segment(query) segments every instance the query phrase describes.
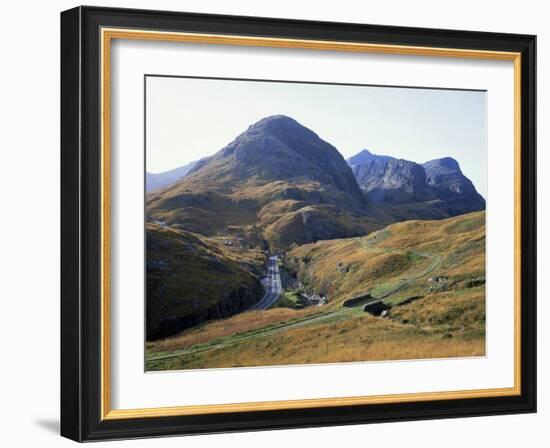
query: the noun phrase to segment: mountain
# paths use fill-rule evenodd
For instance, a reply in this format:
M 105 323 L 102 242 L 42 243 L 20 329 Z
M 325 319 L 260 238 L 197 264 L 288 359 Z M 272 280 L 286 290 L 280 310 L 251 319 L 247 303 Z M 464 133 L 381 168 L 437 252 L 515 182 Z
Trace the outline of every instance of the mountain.
M 157 173 L 146 173 L 146 193 L 162 188 L 171 184 L 175 182 L 187 174 L 195 165 L 197 162 L 196 160 L 185 165 L 168 171 Z
M 224 244 L 222 240 L 204 238 L 193 233 L 171 229 L 163 225 L 146 223 L 146 241 L 147 261 L 146 265 L 147 313 L 147 340 L 157 339 L 175 334 L 187 328 L 195 326 L 207 320 L 228 317 L 249 308 L 261 298 L 263 291 L 260 281 L 260 276 L 263 271 L 264 253 L 258 250 L 238 251 Z
M 412 202 L 428 199 L 429 195 L 426 180 L 426 174 L 424 168 L 417 163 L 388 156 L 377 156 L 367 150 L 363 151 L 347 160 L 362 190 L 373 201 L 379 203 L 383 202 L 393 204 Z
M 485 202 L 455 160 L 450 158 L 437 159 L 422 164 L 389 156 L 380 156 L 364 150 L 346 161 L 335 147 L 320 138 L 316 133 L 287 116 L 273 115 L 256 122 L 212 156 L 199 160 L 185 173 L 187 166 L 163 174 L 167 184 L 148 193 L 146 207 L 148 221 L 162 221 L 175 229 L 193 232 L 206 236 L 235 236 L 246 246 L 258 245 L 269 250 L 280 250 L 314 241 L 363 235 L 393 222 L 411 219 L 440 219 L 485 209 Z
M 477 193 L 477 192 L 472 182 L 462 174 L 460 167 L 457 161 L 449 157 L 428 161 L 422 165 L 426 173 L 426 180 L 427 184 L 439 193 L 443 197 L 449 197 L 454 194 L 460 194 L 464 195 Z
M 358 166 L 372 162 L 384 163 L 394 159 L 393 157 L 384 155 L 375 155 L 368 150 L 364 149 L 352 157 L 347 159 L 347 163 L 353 168 Z
M 185 176 L 170 186 L 147 195 L 147 210 L 149 219 L 160 220 L 174 227 L 211 236 L 229 232 L 249 236 L 254 233 L 264 239 L 271 249 L 283 249 L 293 244 L 302 244 L 316 240 L 355 236 L 380 227 L 379 221 L 389 219 L 384 213 L 370 206 L 358 186 L 352 171 L 336 148 L 323 140 L 316 134 L 293 119 L 282 115 L 275 115 L 260 120 L 215 154 L 198 162 Z
M 191 171 L 194 181 L 201 179 L 214 186 L 242 185 L 251 181 L 255 184 L 280 180 L 302 183 L 313 181 L 323 185 L 327 190 L 347 194 L 358 203 L 362 202 L 361 194 L 353 175 L 345 161 L 336 148 L 319 138 L 317 134 L 287 116 L 276 115 L 265 118 L 254 124 L 232 142 L 212 157 L 205 159 L 196 165 Z
M 485 201 L 475 188 L 472 182 L 463 174 L 457 161 L 449 157 L 434 160 L 421 164 L 411 161 L 385 156 L 375 155 L 366 149 L 347 160 L 361 189 L 369 200 L 377 205 L 390 214 L 398 221 L 409 219 L 439 219 L 485 209 Z

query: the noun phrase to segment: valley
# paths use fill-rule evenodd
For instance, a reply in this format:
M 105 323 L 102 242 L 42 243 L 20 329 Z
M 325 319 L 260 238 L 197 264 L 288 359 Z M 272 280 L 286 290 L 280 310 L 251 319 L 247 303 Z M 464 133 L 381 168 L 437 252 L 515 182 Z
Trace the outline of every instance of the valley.
M 326 305 L 296 309 L 276 306 L 266 310 L 251 310 L 226 319 L 206 323 L 175 336 L 147 344 L 147 370 L 268 365 L 291 362 L 298 364 L 310 362 L 345 362 L 365 360 L 404 359 L 423 357 L 481 356 L 485 353 L 484 336 L 485 306 L 484 283 L 484 213 L 480 212 L 448 220 L 427 222 L 409 237 L 409 246 L 402 246 L 401 227 L 418 225 L 420 223 L 399 223 L 369 237 L 324 241 L 298 248 L 288 253 L 282 266 L 299 266 L 295 272 L 311 288 L 330 297 Z M 364 310 L 368 305 L 382 302 L 387 313 L 384 317 Z M 374 275 L 366 275 L 365 264 L 379 267 Z M 439 238 L 432 240 L 426 230 L 437 232 Z M 343 304 L 353 298 L 360 299 L 350 307 Z M 352 268 L 345 270 L 338 260 L 344 260 Z
M 419 164 L 363 151 L 347 162 L 334 147 L 289 117 L 273 116 L 259 121 L 214 155 L 193 163 L 168 183 L 146 193 L 147 301 L 146 370 L 158 370 L 409 359 L 485 355 L 485 202 L 454 159 L 446 158 Z M 154 182 L 167 182 L 161 175 Z

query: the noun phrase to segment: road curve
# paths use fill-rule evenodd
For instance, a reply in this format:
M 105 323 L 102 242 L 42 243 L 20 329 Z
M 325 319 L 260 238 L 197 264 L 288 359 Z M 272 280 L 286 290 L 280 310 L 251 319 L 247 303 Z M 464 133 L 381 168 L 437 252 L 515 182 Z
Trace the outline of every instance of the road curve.
M 277 300 L 282 292 L 282 287 L 278 263 L 278 255 L 269 256 L 268 269 L 265 285 L 266 290 L 264 295 L 260 301 L 248 310 L 265 310 L 271 307 Z

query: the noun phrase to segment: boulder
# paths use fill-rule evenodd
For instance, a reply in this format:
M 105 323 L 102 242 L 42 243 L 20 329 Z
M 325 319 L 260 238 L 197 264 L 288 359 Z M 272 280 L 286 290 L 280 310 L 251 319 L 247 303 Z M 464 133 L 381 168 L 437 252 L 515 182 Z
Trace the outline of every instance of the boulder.
M 486 281 L 484 276 L 480 276 L 480 277 L 475 278 L 465 281 L 465 286 L 466 288 L 470 288 L 479 286 L 484 285 Z
M 343 301 L 342 304 L 343 307 L 356 307 L 361 305 L 368 301 L 373 299 L 373 297 L 369 294 L 364 294 L 366 295 L 357 296 Z
M 389 310 L 391 307 L 387 305 L 381 301 L 377 301 L 377 302 L 370 303 L 365 305 L 363 309 L 363 311 L 364 311 L 376 316 L 380 316 L 383 312 Z

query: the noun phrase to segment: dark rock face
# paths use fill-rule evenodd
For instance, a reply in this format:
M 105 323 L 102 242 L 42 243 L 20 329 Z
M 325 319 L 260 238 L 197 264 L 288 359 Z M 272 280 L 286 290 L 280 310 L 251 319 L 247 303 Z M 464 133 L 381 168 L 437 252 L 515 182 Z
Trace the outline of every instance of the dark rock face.
M 359 185 L 368 199 L 389 210 L 398 220 L 419 218 L 424 219 L 433 219 L 453 216 L 466 213 L 485 209 L 485 201 L 479 194 L 470 180 L 463 174 L 457 161 L 449 157 L 433 160 L 421 165 L 415 162 L 391 157 L 374 155 L 366 149 L 347 160 Z
M 202 239 L 193 234 L 153 225 L 146 224 L 146 249 L 147 253 L 146 272 L 146 339 L 152 340 L 170 336 L 209 320 L 228 317 L 247 309 L 259 301 L 263 294 L 263 288 L 258 275 L 262 268 L 259 264 L 249 265 L 230 258 L 224 248 Z
M 376 316 L 380 316 L 383 312 L 390 309 L 391 308 L 390 306 L 385 304 L 381 301 L 371 303 L 364 306 L 363 311 L 364 311 Z
M 149 331 L 147 335 L 147 340 L 154 340 L 171 336 L 210 320 L 219 319 L 229 317 L 241 312 L 249 308 L 255 304 L 261 296 L 261 287 L 254 290 L 239 287 L 228 295 L 226 299 L 197 314 L 190 313 L 185 315 L 173 315 L 162 318 L 157 328 Z
M 477 193 L 471 181 L 463 175 L 457 161 L 449 157 L 426 162 L 423 166 L 425 170 L 427 184 L 434 189 L 434 191 L 440 195 L 446 196 L 450 196 L 454 194 L 463 195 L 469 195 Z
M 427 183 L 436 198 L 439 202 L 439 208 L 452 216 L 474 211 L 485 210 L 485 200 L 476 190 L 472 182 L 463 174 L 457 161 L 449 157 L 433 160 L 423 164 L 426 174 Z
M 367 294 L 362 295 L 345 300 L 342 302 L 342 306 L 345 307 L 357 307 L 361 305 L 366 304 L 364 303 L 373 299 L 373 298 L 371 294 L 367 293 Z
M 426 200 L 429 196 L 426 186 L 426 173 L 422 166 L 416 163 L 401 159 L 396 159 L 386 156 L 377 157 L 369 153 L 366 157 L 362 157 L 363 162 L 351 165 L 354 174 L 359 185 L 372 201 L 379 203 L 385 202 L 395 204 L 417 201 L 420 197 Z M 364 150 L 362 154 L 368 151 Z

